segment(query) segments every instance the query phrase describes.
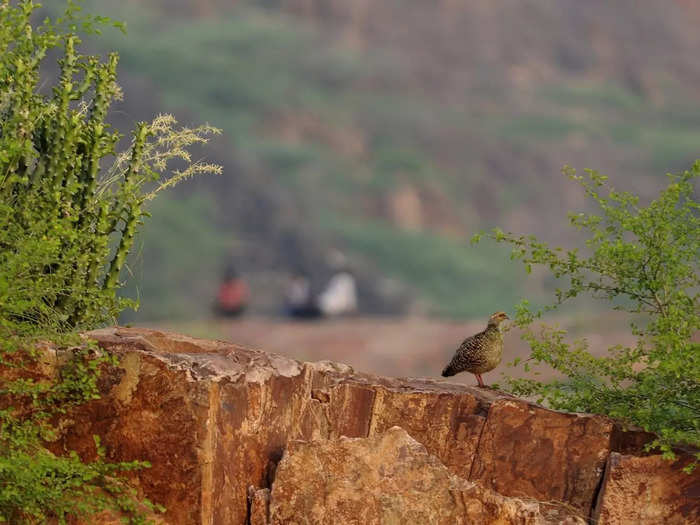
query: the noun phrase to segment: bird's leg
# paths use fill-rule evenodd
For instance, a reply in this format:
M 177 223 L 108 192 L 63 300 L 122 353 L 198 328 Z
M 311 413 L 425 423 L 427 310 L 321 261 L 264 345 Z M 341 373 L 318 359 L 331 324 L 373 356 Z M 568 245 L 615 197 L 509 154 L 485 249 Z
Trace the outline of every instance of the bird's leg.
M 478 386 L 485 387 L 485 385 L 482 378 L 480 374 L 474 374 L 477 379 L 478 383 Z

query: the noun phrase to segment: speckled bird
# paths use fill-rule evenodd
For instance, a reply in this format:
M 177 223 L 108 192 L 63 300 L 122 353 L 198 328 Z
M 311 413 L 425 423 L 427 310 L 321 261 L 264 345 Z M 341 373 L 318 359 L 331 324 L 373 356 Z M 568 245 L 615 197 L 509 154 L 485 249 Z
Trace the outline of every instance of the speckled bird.
M 485 387 L 481 374 L 492 370 L 501 362 L 503 349 L 503 336 L 501 323 L 510 317 L 504 312 L 500 311 L 490 316 L 486 329 L 465 339 L 457 350 L 453 358 L 442 372 L 442 377 L 449 377 L 465 371 L 475 375 L 479 386 Z

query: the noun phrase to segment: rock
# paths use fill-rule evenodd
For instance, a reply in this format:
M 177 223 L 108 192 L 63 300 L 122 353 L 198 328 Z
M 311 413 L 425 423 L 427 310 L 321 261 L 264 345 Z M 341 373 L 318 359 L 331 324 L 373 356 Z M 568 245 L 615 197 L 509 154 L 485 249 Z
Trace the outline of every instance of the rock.
M 594 522 L 600 525 L 633 523 L 637 525 L 675 525 L 700 523 L 700 472 L 697 468 L 691 475 L 681 470 L 693 459 L 686 455 L 673 462 L 664 459 L 659 455 L 643 457 L 628 456 L 613 452 L 609 457 L 606 468 L 605 477 L 593 516 Z
M 330 436 L 364 437 L 380 433 L 394 426 L 401 426 L 413 437 L 426 446 L 429 452 L 439 457 L 454 473 L 467 478 L 471 469 L 472 461 L 485 420 L 485 410 L 482 404 L 485 400 L 453 390 L 447 391 L 436 388 L 438 384 L 414 380 L 410 382 L 398 382 L 370 385 L 345 382 L 332 390 L 330 420 L 338 423 Z
M 249 496 L 250 510 L 249 525 L 269 525 L 269 511 L 270 489 L 266 488 L 262 489 L 256 489 L 252 485 L 248 490 Z
M 270 497 L 270 524 L 295 523 L 301 520 L 310 524 L 338 523 L 389 524 L 415 523 L 436 524 L 529 524 L 562 523 L 562 515 L 557 515 L 552 522 L 542 511 L 538 502 L 505 497 L 452 474 L 440 461 L 399 427 L 393 427 L 370 438 L 346 438 L 309 442 L 294 441 L 290 443 L 278 468 Z M 570 518 L 569 523 L 585 523 L 583 519 Z
M 144 459 L 154 466 L 135 475 L 134 482 L 144 495 L 167 507 L 167 523 L 242 524 L 248 519 L 248 486 L 266 488 L 289 441 L 327 439 L 341 436 L 368 437 L 400 423 L 457 474 L 466 476 L 471 466 L 489 403 L 503 395 L 466 386 L 419 379 L 393 379 L 354 372 L 350 367 L 333 363 L 303 363 L 281 356 L 242 348 L 226 343 L 196 340 L 183 336 L 142 329 L 113 328 L 90 332 L 100 345 L 120 356 L 120 368 L 110 371 L 104 398 L 74 414 L 75 427 L 60 442 L 62 448 L 76 450 L 87 459 L 94 456 L 93 433 L 100 434 L 110 460 Z
M 553 412 L 496 391 L 426 379 L 382 377 L 355 372 L 349 366 L 329 362 L 303 363 L 278 355 L 242 348 L 229 343 L 201 340 L 144 329 L 117 327 L 90 332 L 89 336 L 118 357 L 119 366 L 105 370 L 99 381 L 102 398 L 72 411 L 63 436 L 50 446 L 56 454 L 75 449 L 85 460 L 96 458 L 93 434 L 100 435 L 108 459 L 115 461 L 148 460 L 153 467 L 129 474 L 136 491 L 168 509 L 162 521 L 169 524 L 243 524 L 253 518 L 263 523 L 266 492 L 275 480 L 277 465 L 293 441 L 337 440 L 342 437 L 380 439 L 395 426 L 400 426 L 455 477 L 478 483 L 467 488 L 488 500 L 494 491 L 506 496 L 532 499 L 547 517 L 561 506 L 547 507 L 541 501 L 559 501 L 588 516 L 610 450 L 634 454 L 648 437 L 638 432 L 620 432 L 618 426 L 604 417 Z M 51 376 L 56 370 L 43 363 L 32 375 L 37 381 Z M 12 370 L 0 369 L 0 378 L 11 378 Z M 460 485 L 460 494 L 466 494 L 467 485 Z M 249 499 L 249 486 L 256 487 Z M 0 406 L 9 401 L 0 397 Z
M 491 405 L 475 458 L 473 470 L 469 479 L 478 481 L 504 495 L 521 497 L 527 496 L 543 501 L 559 501 L 568 503 L 584 515 L 589 516 L 610 448 L 614 427 L 613 422 L 605 417 L 582 414 L 569 414 L 545 409 L 520 400 L 500 399 Z

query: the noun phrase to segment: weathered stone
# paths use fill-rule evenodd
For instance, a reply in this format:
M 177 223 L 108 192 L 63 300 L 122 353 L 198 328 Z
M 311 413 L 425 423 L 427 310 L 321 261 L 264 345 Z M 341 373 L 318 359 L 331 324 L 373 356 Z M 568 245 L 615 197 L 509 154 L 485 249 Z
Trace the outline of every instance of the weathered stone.
M 257 489 L 251 486 L 248 491 L 250 510 L 249 525 L 269 525 L 269 511 L 270 489 L 266 488 L 262 489 Z
M 149 460 L 152 467 L 131 474 L 134 487 L 144 496 L 168 508 L 162 522 L 172 524 L 242 524 L 251 518 L 249 501 L 255 502 L 254 509 L 263 508 L 263 492 L 249 500 L 247 487 L 270 488 L 277 465 L 291 440 L 333 440 L 343 436 L 372 439 L 398 424 L 455 475 L 478 482 L 505 495 L 566 502 L 585 515 L 588 511 L 610 450 L 634 453 L 649 436 L 620 431 L 606 418 L 549 411 L 493 390 L 424 379 L 387 378 L 355 372 L 348 366 L 330 362 L 302 363 L 282 356 L 241 348 L 228 343 L 202 340 L 143 329 L 109 328 L 88 334 L 120 359 L 119 366 L 105 371 L 99 382 L 103 397 L 74 411 L 61 439 L 51 447 L 56 453 L 74 449 L 87 459 L 95 458 L 93 434 L 99 434 L 109 459 L 116 461 Z M 38 381 L 52 376 L 58 361 L 54 353 L 31 374 Z M 0 379 L 12 379 L 13 370 L 0 368 Z M 12 401 L 5 397 L 0 404 Z
M 658 455 L 643 457 L 628 456 L 613 452 L 609 456 L 604 479 L 593 516 L 595 522 L 601 525 L 633 523 L 637 525 L 680 525 L 700 523 L 700 473 L 697 469 L 691 474 L 684 473 L 682 468 L 692 461 L 691 457 L 685 456 L 672 463 Z
M 434 456 L 398 426 L 368 438 L 347 438 L 310 442 L 291 441 L 278 468 L 270 497 L 270 523 L 347 524 L 394 524 L 413 523 L 438 524 L 526 524 L 567 523 L 584 523 L 584 520 L 558 514 L 551 520 L 541 510 L 538 502 L 505 497 L 454 475 Z
M 98 525 L 123 525 L 130 522 L 130 516 L 125 512 L 117 510 L 104 510 L 90 517 L 89 525 L 97 524 Z M 168 525 L 169 521 L 164 518 L 162 514 L 155 510 L 150 510 L 143 504 L 139 510 L 149 525 Z M 70 516 L 67 520 L 67 525 L 86 525 L 86 522 Z M 61 525 L 57 518 L 53 518 L 48 521 L 46 525 Z
M 166 518 L 169 523 L 244 523 L 248 517 L 248 486 L 268 487 L 276 464 L 291 439 L 326 439 L 340 436 L 365 437 L 400 423 L 452 469 L 453 473 L 468 474 L 489 403 L 503 395 L 466 386 L 419 379 L 402 380 L 357 373 L 345 365 L 330 363 L 301 363 L 281 356 L 240 348 L 234 345 L 145 330 L 116 328 L 91 332 L 100 345 L 120 355 L 120 368 L 109 372 L 115 379 L 106 382 L 105 397 L 74 415 L 77 424 L 62 442 L 66 449 L 74 449 L 89 457 L 94 451 L 91 435 L 98 432 L 111 460 L 147 459 L 155 468 L 137 473 L 133 481 L 145 496 L 168 507 Z
M 478 415 L 481 406 L 474 396 L 416 390 L 408 391 L 394 391 L 383 388 L 376 388 L 372 419 L 368 435 L 374 435 L 394 426 L 400 426 L 426 447 L 429 452 L 440 458 L 445 465 L 454 473 L 464 478 L 468 478 L 485 419 L 484 415 Z
M 655 453 L 646 450 L 645 446 L 651 442 L 657 437 L 654 434 L 647 432 L 640 428 L 623 424 L 620 422 L 616 422 L 611 441 L 611 451 L 629 455 L 640 456 L 652 455 Z
M 610 443 L 614 425 L 608 418 L 582 414 L 568 414 L 545 409 L 522 401 L 501 399 L 491 405 L 476 455 L 470 479 L 478 481 L 504 495 L 521 497 L 526 496 L 543 501 L 552 500 L 566 502 L 585 515 L 589 515 L 610 448 Z

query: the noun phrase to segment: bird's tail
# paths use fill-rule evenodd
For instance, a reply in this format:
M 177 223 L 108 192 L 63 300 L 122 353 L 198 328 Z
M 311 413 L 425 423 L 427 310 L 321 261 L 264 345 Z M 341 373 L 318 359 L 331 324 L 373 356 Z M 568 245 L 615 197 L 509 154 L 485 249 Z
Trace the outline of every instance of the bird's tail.
M 447 377 L 454 376 L 456 372 L 453 368 L 451 363 L 450 362 L 443 370 L 441 374 L 443 377 Z

